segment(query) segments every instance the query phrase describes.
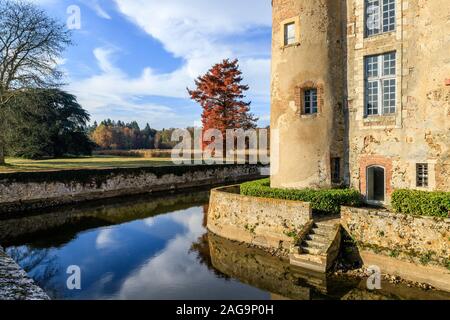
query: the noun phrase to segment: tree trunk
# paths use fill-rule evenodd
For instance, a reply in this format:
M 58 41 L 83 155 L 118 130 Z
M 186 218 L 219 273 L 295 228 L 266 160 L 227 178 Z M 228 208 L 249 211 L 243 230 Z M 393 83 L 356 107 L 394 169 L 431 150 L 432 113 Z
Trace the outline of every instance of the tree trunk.
M 4 165 L 5 164 L 4 149 L 3 143 L 0 138 L 0 165 Z

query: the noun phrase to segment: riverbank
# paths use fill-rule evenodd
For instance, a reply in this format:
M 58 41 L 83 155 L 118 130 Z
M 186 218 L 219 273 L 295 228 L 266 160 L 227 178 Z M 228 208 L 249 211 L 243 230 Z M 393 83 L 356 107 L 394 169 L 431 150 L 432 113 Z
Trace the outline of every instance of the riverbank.
M 174 166 L 127 168 L 99 169 L 67 170 L 40 172 L 26 172 L 0 173 L 0 214 L 21 212 L 93 200 L 150 193 L 172 191 L 208 186 L 240 182 L 261 177 L 260 171 L 262 167 L 258 165 L 193 165 L 191 166 Z
M 6 255 L 0 246 L 0 300 L 48 300 L 49 298 L 46 293 L 31 280 L 23 269 L 20 268 L 10 257 Z

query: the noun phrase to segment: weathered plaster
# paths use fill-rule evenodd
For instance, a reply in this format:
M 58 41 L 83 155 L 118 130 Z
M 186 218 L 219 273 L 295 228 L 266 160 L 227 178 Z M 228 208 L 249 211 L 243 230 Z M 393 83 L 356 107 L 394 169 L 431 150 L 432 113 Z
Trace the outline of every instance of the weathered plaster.
M 273 0 L 272 84 L 271 95 L 272 111 L 271 128 L 278 131 L 280 135 L 279 153 L 272 153 L 272 163 L 279 164 L 272 174 L 272 184 L 276 187 L 300 188 L 309 187 L 328 187 L 331 183 L 330 157 L 341 157 L 343 181 L 365 194 L 365 174 L 368 164 L 391 164 L 386 199 L 388 204 L 392 191 L 399 188 L 416 188 L 416 163 L 429 163 L 429 185 L 424 190 L 450 191 L 450 87 L 448 83 L 450 71 L 450 37 L 448 31 L 450 25 L 448 0 L 396 0 L 397 14 L 395 31 L 365 38 L 364 29 L 364 0 L 315 1 L 311 0 Z M 365 116 L 364 111 L 365 94 L 364 71 L 364 57 L 395 51 L 397 62 L 396 66 L 397 94 L 395 114 L 376 116 Z M 322 97 L 318 115 L 302 115 L 300 88 L 306 83 L 312 83 L 319 88 Z M 295 46 L 279 47 L 283 36 L 282 22 L 295 18 L 299 21 L 300 36 Z
M 332 157 L 343 157 L 343 111 L 342 106 L 344 85 L 343 81 L 344 71 L 341 67 L 343 63 L 344 46 L 341 33 L 340 22 L 341 3 L 337 1 L 313 0 L 308 1 L 288 0 L 273 0 L 273 5 L 272 92 L 272 110 L 271 129 L 279 130 L 281 143 L 279 155 L 275 153 L 274 157 L 279 157 L 279 170 L 272 175 L 271 183 L 275 187 L 289 187 L 293 188 L 331 186 L 330 162 Z M 303 115 L 301 90 L 313 86 L 318 89 L 319 114 L 311 115 Z M 283 22 L 295 17 L 299 24 L 299 41 L 295 46 L 280 47 L 283 37 Z

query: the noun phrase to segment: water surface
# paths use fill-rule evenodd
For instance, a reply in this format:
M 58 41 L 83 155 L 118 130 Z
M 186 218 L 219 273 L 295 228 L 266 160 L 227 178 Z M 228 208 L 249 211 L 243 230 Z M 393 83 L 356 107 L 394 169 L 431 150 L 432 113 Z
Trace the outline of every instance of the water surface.
M 324 275 L 315 274 L 290 266 L 287 262 L 245 245 L 235 243 L 208 233 L 205 227 L 209 191 L 201 191 L 192 193 L 161 196 L 145 196 L 88 203 L 82 206 L 61 208 L 55 211 L 41 213 L 25 218 L 11 218 L 0 221 L 0 242 L 8 252 L 53 299 L 287 299 L 450 299 L 446 293 L 383 284 L 383 290 L 375 292 L 366 291 L 364 281 L 345 278 L 328 278 Z M 68 290 L 66 284 L 68 267 L 74 265 L 81 268 L 81 290 Z

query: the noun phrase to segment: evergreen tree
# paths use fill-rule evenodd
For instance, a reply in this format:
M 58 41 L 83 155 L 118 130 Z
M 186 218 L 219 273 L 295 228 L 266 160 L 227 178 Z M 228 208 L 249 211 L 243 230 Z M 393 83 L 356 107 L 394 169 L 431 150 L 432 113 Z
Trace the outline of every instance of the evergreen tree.
M 7 153 L 12 156 L 29 158 L 58 157 L 68 154 L 73 155 L 90 155 L 94 146 L 87 135 L 89 115 L 77 102 L 75 96 L 58 89 L 38 89 L 24 91 L 8 102 L 5 115 L 8 120 L 9 125 L 6 129 L 5 139 Z

